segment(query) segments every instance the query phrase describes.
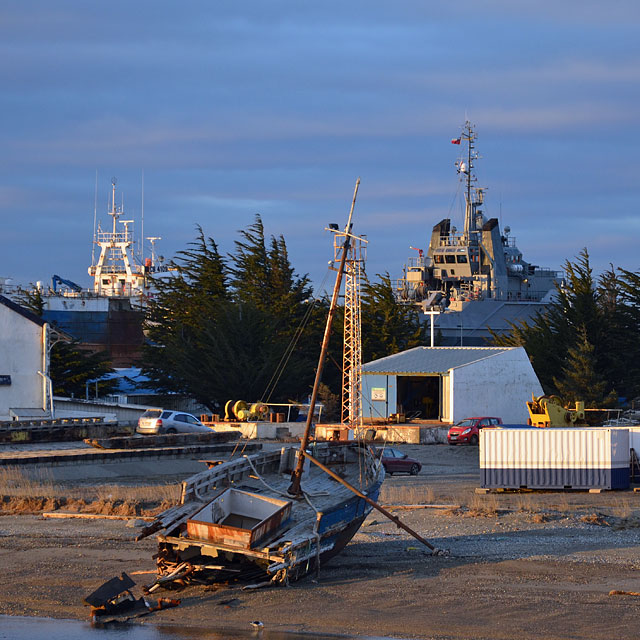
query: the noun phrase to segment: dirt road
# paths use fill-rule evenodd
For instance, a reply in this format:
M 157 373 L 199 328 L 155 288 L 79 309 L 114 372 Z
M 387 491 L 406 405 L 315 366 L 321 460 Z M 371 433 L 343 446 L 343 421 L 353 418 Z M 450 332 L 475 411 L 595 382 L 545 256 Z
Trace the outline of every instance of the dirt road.
M 291 586 L 247 592 L 235 587 L 190 587 L 178 594 L 182 606 L 145 617 L 145 624 L 166 623 L 194 627 L 221 626 L 245 628 L 250 620 L 261 620 L 267 628 L 418 638 L 558 639 L 563 638 L 637 638 L 640 624 L 640 598 L 608 594 L 612 590 L 640 592 L 639 525 L 640 495 L 631 493 L 567 493 L 476 495 L 477 450 L 437 446 L 401 448 L 426 464 L 419 477 L 394 476 L 385 482 L 385 502 L 431 502 L 461 505 L 455 510 L 412 509 L 398 513 L 426 538 L 451 551 L 451 557 L 433 557 L 420 550 L 419 544 L 378 514 L 372 514 L 346 550 L 323 569 L 318 579 L 310 577 Z M 123 521 L 48 520 L 37 516 L 0 516 L 1 614 L 83 619 L 89 614 L 81 599 L 104 581 L 126 570 L 140 585 L 152 581 L 153 566 L 154 540 L 133 541 L 137 530 Z

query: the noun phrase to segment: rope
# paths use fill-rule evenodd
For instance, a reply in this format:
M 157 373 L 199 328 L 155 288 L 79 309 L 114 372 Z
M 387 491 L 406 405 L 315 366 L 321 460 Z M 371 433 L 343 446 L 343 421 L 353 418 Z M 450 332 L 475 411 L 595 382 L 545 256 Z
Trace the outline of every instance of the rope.
M 281 378 L 294 350 L 298 343 L 310 319 L 311 314 L 317 303 L 318 299 L 314 297 L 313 302 L 309 305 L 292 338 L 290 341 L 263 394 L 261 402 L 268 403 L 271 398 L 280 379 Z M 329 273 L 328 269 L 319 287 L 319 291 L 322 292 Z
M 246 455 L 242 456 L 246 459 L 252 470 L 258 479 L 271 491 L 289 499 L 291 498 L 291 495 L 285 492 L 283 492 L 269 485 L 260 474 L 253 464 L 249 456 Z M 314 494 L 308 494 L 309 493 L 303 491 L 302 494 L 306 501 L 313 510 L 317 513 L 319 513 L 317 509 L 312 505 L 308 498 L 309 495 L 313 497 L 321 497 L 330 494 L 327 492 L 322 492 Z

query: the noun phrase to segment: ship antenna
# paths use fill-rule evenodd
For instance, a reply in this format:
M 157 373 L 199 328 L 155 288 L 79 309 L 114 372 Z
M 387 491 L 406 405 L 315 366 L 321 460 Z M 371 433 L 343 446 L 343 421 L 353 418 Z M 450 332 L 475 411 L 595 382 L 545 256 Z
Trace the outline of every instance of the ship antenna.
M 116 185 L 117 181 L 115 177 L 112 177 L 112 209 L 110 213 L 113 219 L 113 234 L 115 239 L 116 229 L 116 222 L 117 216 L 115 200 L 115 193 Z
M 478 157 L 475 151 L 474 143 L 476 136 L 471 122 L 467 120 L 463 128 L 463 132 L 461 136 L 467 143 L 467 154 L 466 163 L 463 161 L 457 161 L 458 172 L 465 175 L 466 192 L 465 197 L 466 198 L 464 232 L 466 238 L 468 239 L 472 231 L 475 231 L 475 225 L 472 202 L 471 198 L 472 184 L 474 180 L 473 169 L 474 167 L 473 162 Z
M 92 255 L 92 266 L 95 266 L 95 253 L 96 235 L 97 213 L 97 206 L 98 184 L 98 170 L 96 169 L 95 185 L 94 198 L 94 211 L 93 232 Z
M 142 169 L 141 186 L 141 262 L 144 266 L 144 169 Z

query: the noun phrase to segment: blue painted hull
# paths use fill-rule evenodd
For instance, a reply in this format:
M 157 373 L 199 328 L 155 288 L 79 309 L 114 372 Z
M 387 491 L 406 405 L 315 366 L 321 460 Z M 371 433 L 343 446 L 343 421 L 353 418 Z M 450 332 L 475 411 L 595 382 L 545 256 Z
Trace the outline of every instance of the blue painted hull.
M 321 541 L 320 564 L 322 566 L 333 557 L 339 554 L 355 535 L 368 515 L 374 508 L 356 494 L 352 498 L 323 513 L 318 526 L 318 531 Z M 308 557 L 306 561 L 295 565 L 289 572 L 289 580 L 297 580 L 316 569 L 317 557 L 317 540 L 309 538 Z M 382 481 L 368 488 L 367 496 L 377 502 Z

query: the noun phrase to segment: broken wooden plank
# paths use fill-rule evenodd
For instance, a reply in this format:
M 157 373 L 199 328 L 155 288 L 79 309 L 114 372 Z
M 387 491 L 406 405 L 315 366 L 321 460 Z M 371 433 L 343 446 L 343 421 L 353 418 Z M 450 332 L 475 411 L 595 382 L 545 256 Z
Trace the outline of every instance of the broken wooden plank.
M 460 509 L 462 505 L 448 504 L 409 504 L 407 505 L 382 505 L 384 509 L 395 510 L 406 510 L 429 509 Z

